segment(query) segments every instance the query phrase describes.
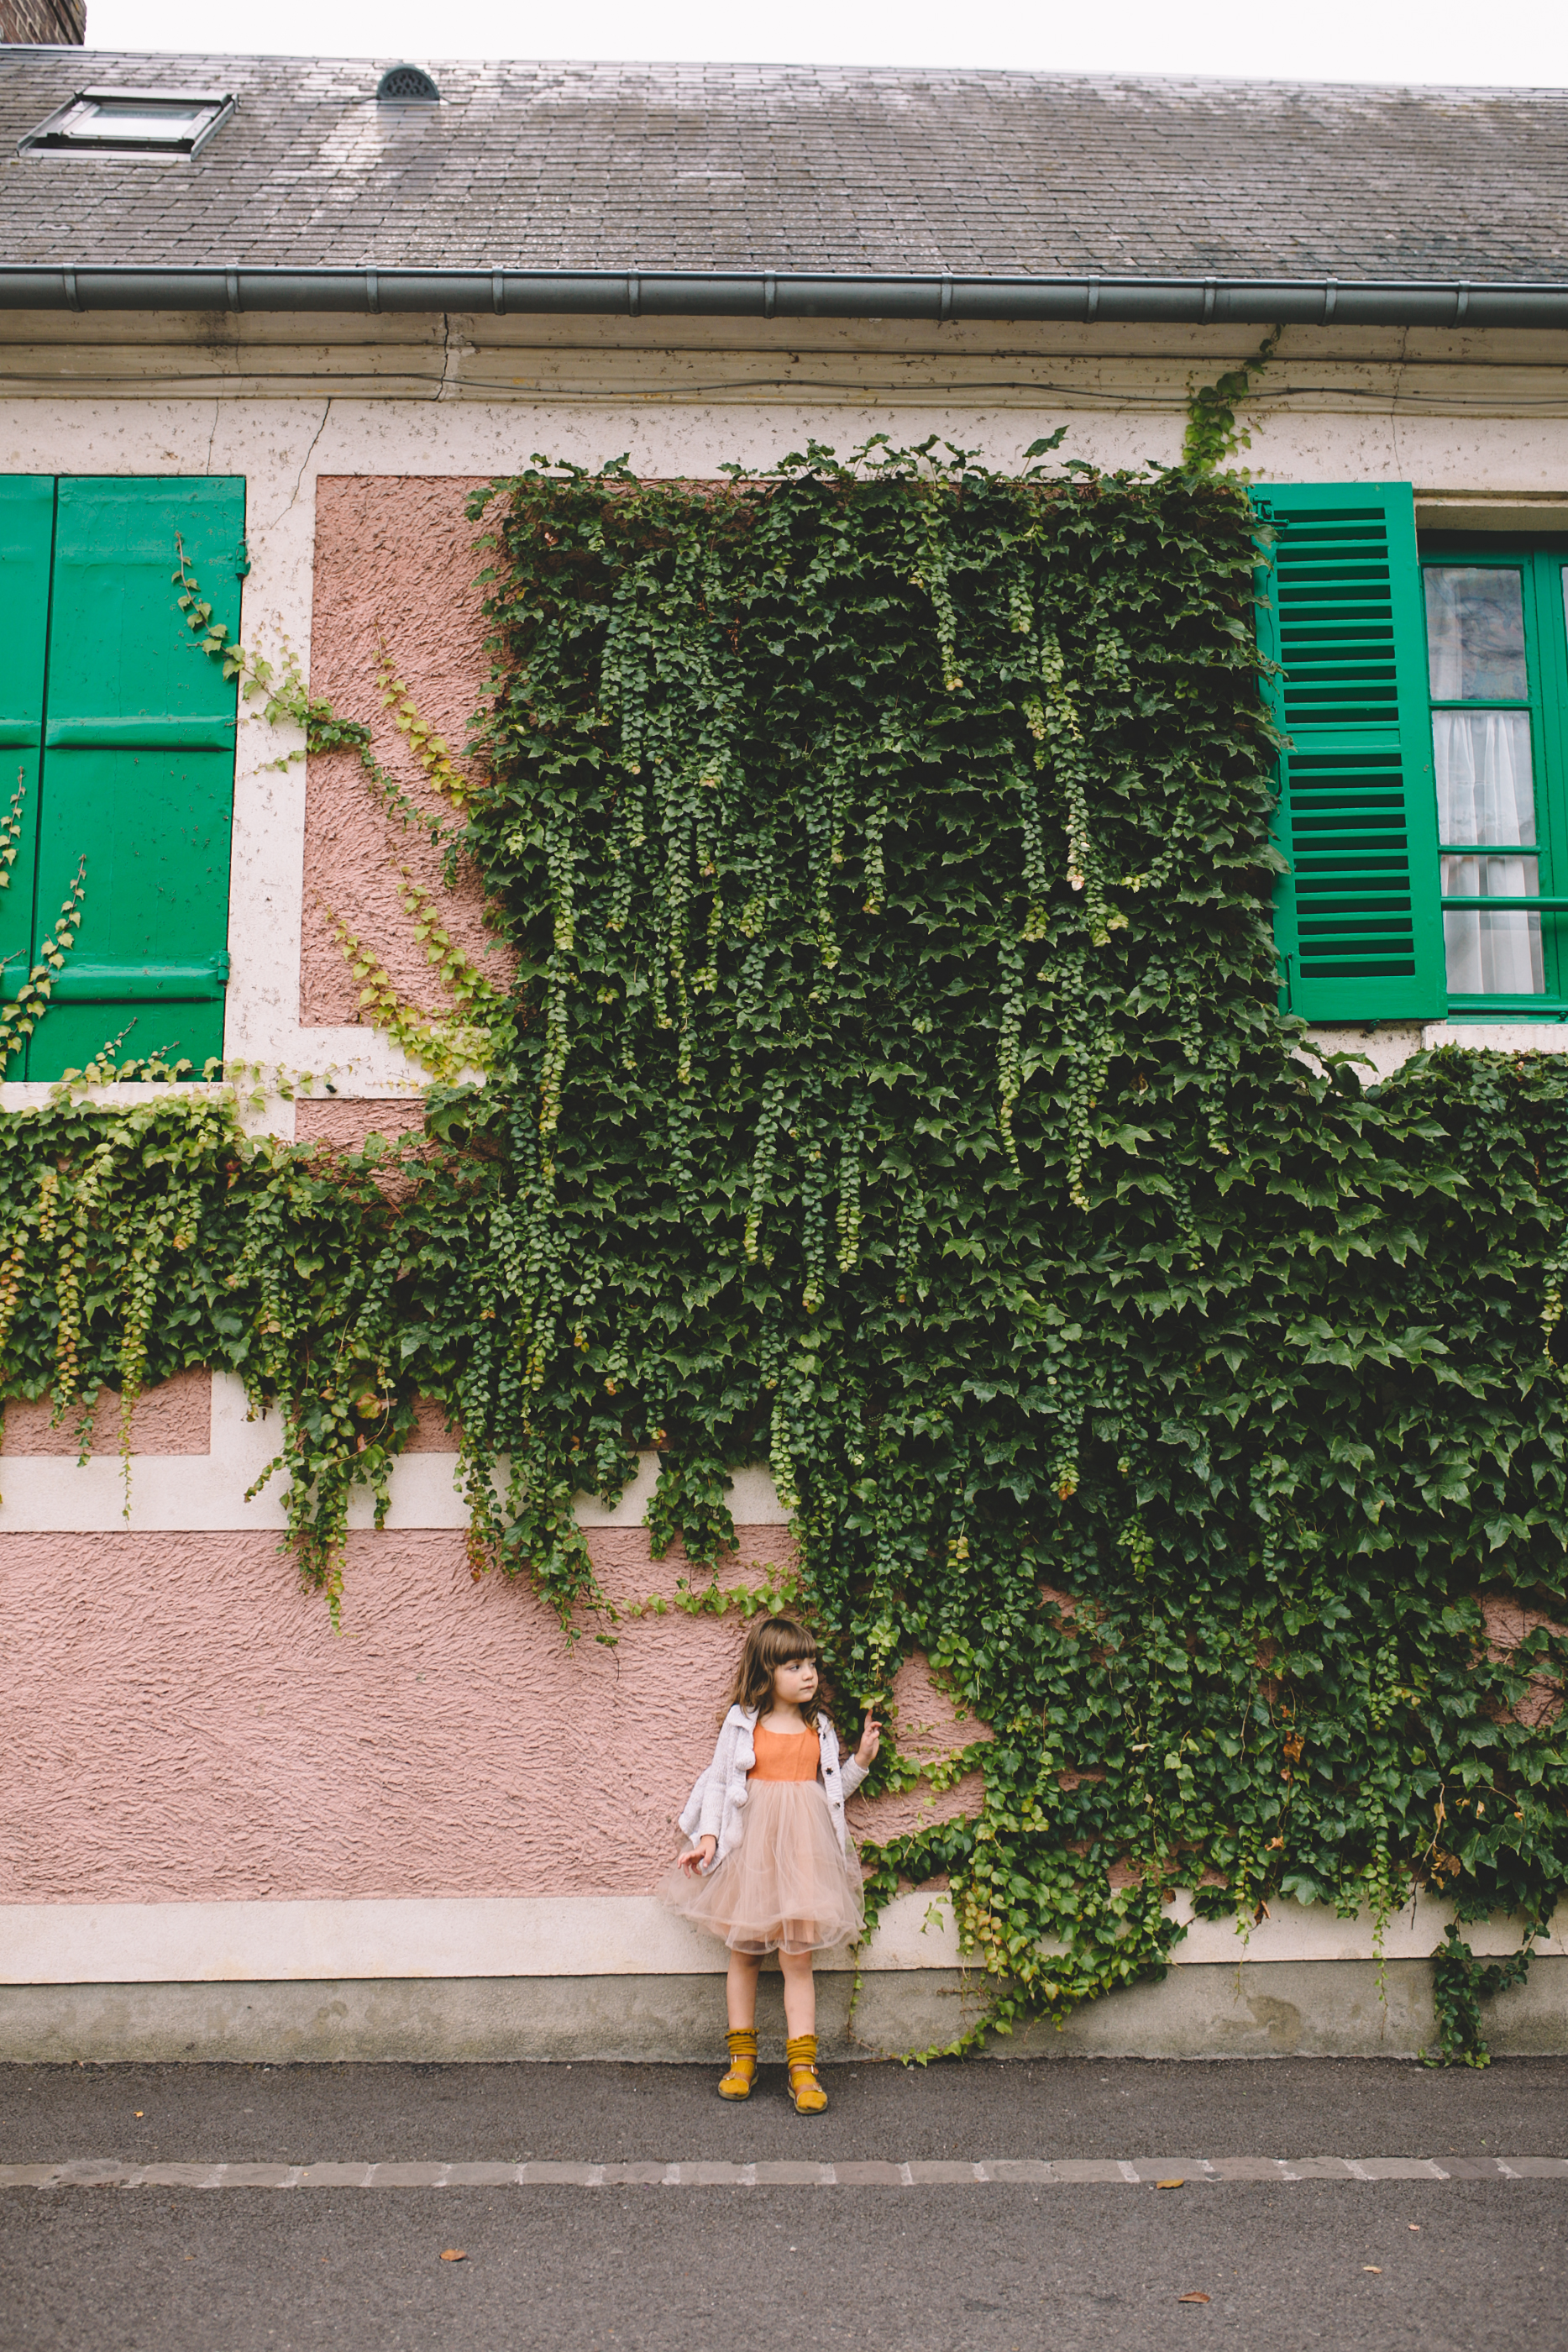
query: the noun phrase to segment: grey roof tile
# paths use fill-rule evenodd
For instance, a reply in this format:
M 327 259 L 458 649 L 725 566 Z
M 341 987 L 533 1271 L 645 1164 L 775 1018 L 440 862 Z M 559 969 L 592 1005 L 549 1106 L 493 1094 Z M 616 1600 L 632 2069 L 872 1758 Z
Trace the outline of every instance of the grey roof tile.
M 378 108 L 379 61 L 10 49 L 0 51 L 0 263 L 413 267 L 1226 276 L 1462 278 L 1563 282 L 1568 237 L 1568 92 L 1282 84 L 989 72 L 718 65 L 426 62 L 443 94 L 436 108 Z M 73 91 L 89 85 L 221 87 L 238 96 L 236 115 L 193 163 L 156 165 L 84 157 L 17 157 L 15 143 Z

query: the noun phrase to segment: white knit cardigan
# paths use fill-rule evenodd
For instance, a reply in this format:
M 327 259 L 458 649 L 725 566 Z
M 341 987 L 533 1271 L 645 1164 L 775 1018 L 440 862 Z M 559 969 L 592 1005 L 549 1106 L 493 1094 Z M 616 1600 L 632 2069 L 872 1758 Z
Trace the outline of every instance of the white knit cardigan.
M 754 1733 L 759 1711 L 735 1706 L 729 1709 L 720 1731 L 712 1763 L 698 1779 L 678 1824 L 694 1846 L 706 1834 L 716 1837 L 716 1852 L 706 1868 L 715 1869 L 740 1842 L 748 1794 L 747 1775 L 756 1763 Z M 836 1733 L 824 1716 L 819 1716 L 816 1727 L 820 1744 L 819 1780 L 824 1790 L 841 1845 L 847 1854 L 850 1849 L 844 1811 L 846 1799 L 859 1788 L 868 1773 L 853 1756 L 841 1763 Z

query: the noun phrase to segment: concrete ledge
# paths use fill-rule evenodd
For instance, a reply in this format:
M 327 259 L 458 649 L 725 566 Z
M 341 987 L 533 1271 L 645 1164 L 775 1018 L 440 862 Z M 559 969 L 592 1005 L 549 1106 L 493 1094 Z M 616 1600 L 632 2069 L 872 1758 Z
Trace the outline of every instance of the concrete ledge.
M 0 2063 L 303 2062 L 702 2061 L 722 2051 L 723 2002 L 712 1975 L 391 1979 L 301 1982 L 28 1986 L 0 1988 Z M 993 2045 L 998 2056 L 1267 2057 L 1274 2055 L 1413 2058 L 1436 2041 L 1429 1963 L 1390 1961 L 1380 2000 L 1375 1965 L 1365 1960 L 1191 1965 L 1080 2009 L 1061 2031 L 1041 2025 Z M 850 2027 L 851 1977 L 825 1972 L 819 1980 L 820 2034 L 825 2058 L 893 2056 L 951 2042 L 980 2011 L 982 1986 L 953 1969 L 868 1974 Z M 1527 1983 L 1489 2005 L 1486 2033 L 1496 2055 L 1568 2055 L 1568 1958 L 1537 1958 Z M 771 1969 L 764 1976 L 758 2021 L 765 2058 L 782 2058 L 781 1982 Z

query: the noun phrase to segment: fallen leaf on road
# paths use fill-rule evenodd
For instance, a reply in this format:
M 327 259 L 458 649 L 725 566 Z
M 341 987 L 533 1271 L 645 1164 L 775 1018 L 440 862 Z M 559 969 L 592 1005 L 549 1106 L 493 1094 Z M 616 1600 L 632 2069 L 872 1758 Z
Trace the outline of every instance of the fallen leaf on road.
M 467 2259 L 465 2251 L 460 2250 L 444 2250 L 439 2258 L 444 2262 L 458 2262 Z
M 135 2119 L 143 2119 L 144 2111 L 134 2111 L 134 2116 Z
M 1210 2301 L 1210 2297 L 1207 2294 L 1200 2292 L 1190 2292 L 1179 2295 L 1176 2299 L 1179 2303 L 1207 2305 Z
M 1410 2231 L 1418 2231 L 1422 2229 L 1422 2225 L 1411 2223 L 1406 2226 Z
M 1155 2184 L 1158 2189 L 1179 2189 L 1186 2185 L 1184 2179 L 1179 2177 L 1159 2180 Z
M 1382 2266 L 1371 2265 L 1363 2265 L 1363 2271 L 1372 2274 L 1382 2274 Z

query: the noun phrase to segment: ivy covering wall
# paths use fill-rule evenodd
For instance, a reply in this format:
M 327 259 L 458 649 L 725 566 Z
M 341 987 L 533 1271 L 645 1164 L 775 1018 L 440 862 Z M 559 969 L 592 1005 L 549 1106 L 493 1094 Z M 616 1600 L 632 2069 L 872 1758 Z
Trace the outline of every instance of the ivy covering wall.
M 992 1997 L 981 2029 L 1071 2005 L 1164 1963 L 1176 1885 L 1245 1923 L 1292 1897 L 1387 1919 L 1417 1883 L 1538 1927 L 1568 1878 L 1564 1767 L 1556 1708 L 1566 1556 L 1561 1284 L 1568 1261 L 1568 1077 L 1546 1056 L 1418 1055 L 1386 1087 L 1306 1054 L 1275 1011 L 1269 815 L 1273 745 L 1258 696 L 1254 518 L 1238 485 L 1197 473 L 991 472 L 956 451 L 872 445 L 847 466 L 815 446 L 767 478 L 664 487 L 538 464 L 480 501 L 496 677 L 449 835 L 476 859 L 522 969 L 485 1085 L 433 1087 L 425 1139 L 385 1166 L 245 1144 L 218 1110 L 54 1108 L 0 1128 L 0 1317 L 10 1393 L 54 1391 L 68 1413 L 97 1387 L 223 1361 L 285 1406 L 294 1543 L 306 1572 L 333 1590 L 350 1483 L 384 1481 L 420 1392 L 443 1400 L 460 1430 L 475 1563 L 533 1576 L 570 1630 L 616 1639 L 570 1507 L 574 1489 L 618 1493 L 645 1445 L 661 1454 L 653 1534 L 723 1578 L 728 1468 L 768 1458 L 800 1537 L 800 1598 L 822 1632 L 845 1725 L 920 1648 L 996 1735 L 946 1768 L 984 1771 L 982 1811 L 874 1855 L 872 1900 L 943 1873 Z M 1479 1974 L 1456 1939 L 1440 1971 L 1445 2043 L 1477 2056 Z M 1511 1648 L 1489 1640 L 1486 1603 L 1517 1601 Z M 890 1742 L 882 1784 L 913 1779 Z

